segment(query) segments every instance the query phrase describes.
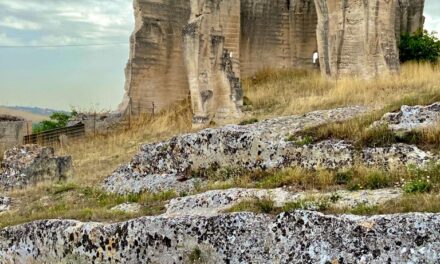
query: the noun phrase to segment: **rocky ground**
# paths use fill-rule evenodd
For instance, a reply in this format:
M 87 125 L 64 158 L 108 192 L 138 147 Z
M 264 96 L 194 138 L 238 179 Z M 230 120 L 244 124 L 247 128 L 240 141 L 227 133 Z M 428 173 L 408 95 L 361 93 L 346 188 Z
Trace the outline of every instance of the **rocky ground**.
M 374 216 L 326 215 L 319 212 L 322 208 L 343 209 L 380 206 L 405 196 L 401 187 L 352 191 L 337 189 L 331 191 L 303 190 L 287 187 L 271 189 L 241 188 L 205 190 L 200 187 L 209 182 L 209 171 L 223 167 L 236 168 L 252 173 L 268 169 L 275 170 L 298 167 L 311 171 L 322 169 L 333 171 L 360 165 L 390 171 L 408 167 L 423 168 L 438 161 L 438 155 L 410 144 L 393 144 L 389 146 L 365 146 L 361 148 L 348 141 L 335 138 L 314 142 L 300 136 L 296 133 L 330 122 L 347 120 L 366 113 L 367 108 L 351 107 L 324 111 L 317 111 L 301 116 L 282 117 L 242 126 L 229 126 L 178 136 L 168 141 L 144 145 L 130 163 L 123 165 L 105 180 L 103 187 L 108 192 L 120 194 L 172 190 L 182 195 L 167 202 L 166 211 L 157 216 L 143 217 L 120 223 L 92 223 L 64 220 L 43 220 L 0 230 L 0 263 L 232 263 L 440 263 L 440 214 L 412 213 Z M 440 109 L 435 104 L 431 106 L 402 107 L 401 113 L 388 113 L 378 122 L 394 130 L 424 128 L 437 125 Z M 20 155 L 27 151 L 15 149 L 4 164 L 20 164 L 4 166 L 11 175 L 25 175 L 15 168 L 24 168 L 38 160 L 41 155 Z M 112 208 L 115 213 L 122 212 L 132 213 L 142 211 L 142 205 L 128 201 Z M 11 206 L 10 198 L 0 197 L 0 213 Z M 262 212 L 250 213 L 252 204 L 259 202 L 265 207 Z

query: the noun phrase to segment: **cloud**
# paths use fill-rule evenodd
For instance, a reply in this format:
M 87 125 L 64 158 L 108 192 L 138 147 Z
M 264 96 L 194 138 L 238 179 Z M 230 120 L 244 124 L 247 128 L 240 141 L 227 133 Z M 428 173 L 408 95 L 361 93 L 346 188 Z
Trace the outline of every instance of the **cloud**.
M 437 36 L 440 36 L 440 17 L 435 17 L 435 18 L 429 15 L 425 15 L 425 28 L 429 31 L 435 31 L 437 34 Z
M 0 33 L 0 45 L 6 46 L 17 45 L 21 45 L 23 44 L 20 40 L 13 38 L 9 36 L 4 33 Z
M 133 26 L 132 0 L 28 0 L 24 1 L 10 0 L 0 0 L 0 32 L 4 35 L 12 35 L 26 45 L 48 45 L 71 44 L 80 44 L 126 42 L 128 43 L 128 38 Z M 7 39 L 5 37 L 0 40 L 0 45 L 5 45 Z

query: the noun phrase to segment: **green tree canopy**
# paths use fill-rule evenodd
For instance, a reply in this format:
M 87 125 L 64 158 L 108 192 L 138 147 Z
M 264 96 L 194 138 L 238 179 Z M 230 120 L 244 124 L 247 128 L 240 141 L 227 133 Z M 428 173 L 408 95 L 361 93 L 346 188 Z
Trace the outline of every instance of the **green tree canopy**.
M 33 132 L 35 133 L 39 133 L 50 130 L 60 128 L 66 127 L 70 118 L 76 113 L 73 113 L 69 114 L 62 112 L 55 112 L 50 116 L 50 120 L 46 120 L 41 122 L 37 124 L 33 127 Z
M 440 40 L 432 32 L 431 34 L 425 30 L 419 30 L 412 34 L 406 34 L 402 35 L 399 47 L 400 53 L 400 61 L 403 63 L 409 61 L 426 62 L 437 63 L 439 59 L 440 55 Z

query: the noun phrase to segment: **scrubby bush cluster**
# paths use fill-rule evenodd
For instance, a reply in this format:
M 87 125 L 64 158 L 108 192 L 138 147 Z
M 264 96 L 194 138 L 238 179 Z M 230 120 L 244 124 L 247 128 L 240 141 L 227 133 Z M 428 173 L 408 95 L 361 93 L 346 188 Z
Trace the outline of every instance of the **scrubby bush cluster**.
M 440 40 L 432 32 L 431 34 L 425 30 L 420 30 L 412 34 L 407 33 L 407 34 L 402 35 L 399 47 L 400 53 L 400 61 L 403 63 L 409 61 L 425 62 L 438 63 L 440 56 Z

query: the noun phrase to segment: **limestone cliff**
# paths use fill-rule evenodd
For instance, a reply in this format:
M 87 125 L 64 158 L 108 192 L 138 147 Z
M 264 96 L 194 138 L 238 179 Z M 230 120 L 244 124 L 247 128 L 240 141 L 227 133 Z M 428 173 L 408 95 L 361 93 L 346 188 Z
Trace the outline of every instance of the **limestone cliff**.
M 423 26 L 423 14 L 424 0 L 391 0 L 387 1 L 367 0 L 361 1 L 317 0 L 134 0 L 136 27 L 131 40 L 130 59 L 127 68 L 126 95 L 120 109 L 129 115 L 156 112 L 190 96 L 196 122 L 206 123 L 213 118 L 222 119 L 235 118 L 239 116 L 242 103 L 242 94 L 239 77 L 250 77 L 263 68 L 313 67 L 312 56 L 315 51 L 319 51 L 321 72 L 326 75 L 338 78 L 345 75 L 369 78 L 386 73 L 397 73 L 399 69 L 397 42 L 402 33 L 415 31 Z
M 399 59 L 395 31 L 395 17 L 397 5 L 397 1 L 377 1 L 373 0 L 361 1 L 319 0 L 315 0 L 319 18 L 317 34 L 321 65 L 322 72 L 328 75 L 339 77 L 345 75 L 352 75 L 367 78 L 375 76 L 380 73 L 395 72 L 399 72 Z
M 182 27 L 188 21 L 190 14 L 190 5 L 188 0 L 134 0 L 135 28 L 131 38 L 130 58 L 126 70 L 126 94 L 123 102 L 120 106 L 120 111 L 124 111 L 128 114 L 150 113 L 164 108 L 180 100 L 186 99 L 189 93 L 187 76 L 183 58 L 182 40 Z
M 239 49 L 240 45 L 239 39 L 240 19 L 240 0 L 225 1 L 219 0 L 200 0 L 191 2 L 191 16 L 189 22 L 184 28 L 184 52 L 189 82 L 194 119 L 194 123 L 206 123 L 213 119 L 239 118 L 242 104 L 242 93 L 240 83 Z

